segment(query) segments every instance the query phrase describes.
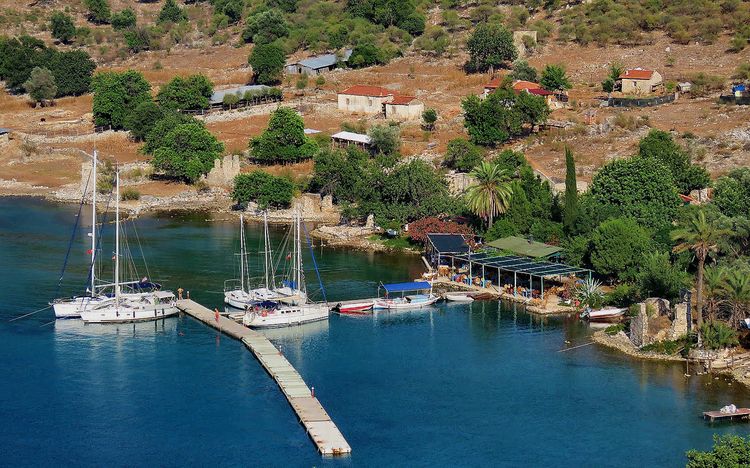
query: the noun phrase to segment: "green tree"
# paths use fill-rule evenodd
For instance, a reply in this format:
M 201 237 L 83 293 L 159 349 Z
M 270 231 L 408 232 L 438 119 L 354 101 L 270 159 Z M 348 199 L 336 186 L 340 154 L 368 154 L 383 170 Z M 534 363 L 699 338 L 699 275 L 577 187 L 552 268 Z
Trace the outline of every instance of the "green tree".
M 707 221 L 705 212 L 699 209 L 687 220 L 672 231 L 671 238 L 675 244 L 673 251 L 677 253 L 692 251 L 698 263 L 697 268 L 696 291 L 696 312 L 697 322 L 699 326 L 703 323 L 704 268 L 706 259 L 710 255 L 718 250 L 718 246 L 722 239 L 730 233 L 728 230 L 722 229 Z
M 177 4 L 175 0 L 166 0 L 160 11 L 158 16 L 157 23 L 166 23 L 170 22 L 175 23 L 188 19 L 187 18 L 183 11 Z
M 353 68 L 363 68 L 375 65 L 386 63 L 381 52 L 376 45 L 370 42 L 365 42 L 355 45 L 355 46 L 349 59 L 346 64 Z
M 723 287 L 725 294 L 726 301 L 731 312 L 729 323 L 735 328 L 740 328 L 742 321 L 747 315 L 748 307 L 750 304 L 750 271 L 738 268 L 733 268 L 726 273 Z
M 538 81 L 538 74 L 537 70 L 533 67 L 529 65 L 527 61 L 520 59 L 513 62 L 513 69 L 510 75 L 513 80 L 518 80 L 534 82 Z
M 639 142 L 639 155 L 643 157 L 651 157 L 660 161 L 669 168 L 679 192 L 685 194 L 694 189 L 700 189 L 709 185 L 710 179 L 708 172 L 701 167 L 691 164 L 690 158 L 687 152 L 677 145 L 670 134 L 660 130 L 653 129 Z
M 436 111 L 432 108 L 428 108 L 423 111 L 422 116 L 423 124 L 426 129 L 430 131 L 434 130 L 435 124 L 437 120 L 438 116 Z
M 205 75 L 197 74 L 183 78 L 178 76 L 174 78 L 160 89 L 156 98 L 160 106 L 165 109 L 176 110 L 188 110 L 205 109 L 209 107 L 209 100 L 213 92 L 213 84 Z
M 111 125 L 113 129 L 123 129 L 125 118 L 142 102 L 151 100 L 151 87 L 140 72 L 129 70 L 121 73 L 115 72 L 104 72 L 96 74 L 92 81 L 94 122 L 96 126 Z
M 483 153 L 481 149 L 464 138 L 456 138 L 448 142 L 446 155 L 443 164 L 452 169 L 462 172 L 469 172 L 483 160 Z
M 488 70 L 493 70 L 503 65 L 516 59 L 517 55 L 517 50 L 513 42 L 512 33 L 502 26 L 498 24 L 481 23 L 477 25 L 467 42 L 467 46 L 470 57 L 465 66 L 468 71 L 473 72 L 484 72 Z
M 45 62 L 53 51 L 47 49 L 43 42 L 29 36 L 22 36 L 18 38 L 10 38 L 0 37 L 0 79 L 3 79 L 7 88 L 13 92 L 22 92 L 24 83 L 29 79 L 32 70 L 37 66 L 47 66 Z
M 138 104 L 131 113 L 126 116 L 123 124 L 126 129 L 130 131 L 131 135 L 138 141 L 143 141 L 156 123 L 164 117 L 164 112 L 157 104 L 150 100 L 146 100 Z
M 248 61 L 252 68 L 257 83 L 266 85 L 278 83 L 285 63 L 285 55 L 283 49 L 277 45 L 273 44 L 265 44 L 261 45 L 256 45 L 253 49 L 249 57 Z
M 304 134 L 304 123 L 300 115 L 292 109 L 287 107 L 280 107 L 271 114 L 268 126 L 264 133 L 250 141 L 250 155 L 253 160 L 264 163 L 281 163 L 296 162 L 307 159 L 312 158 L 317 151 L 317 144 Z
M 288 13 L 292 13 L 296 11 L 299 0 L 266 0 L 266 4 L 271 8 L 277 8 L 283 11 Z
M 642 297 L 660 297 L 673 301 L 680 297 L 680 290 L 690 283 L 690 277 L 684 270 L 680 268 L 671 261 L 667 252 L 652 252 L 644 255 L 637 275 L 637 279 L 641 292 Z
M 72 50 L 74 51 L 56 52 L 48 62 L 50 70 L 53 73 L 57 87 L 57 97 L 68 96 L 76 96 L 84 94 L 90 91 L 93 73 L 96 68 L 96 65 L 87 52 L 80 50 Z
M 123 30 L 136 27 L 136 16 L 134 10 L 131 8 L 126 8 L 113 14 L 111 18 L 111 22 L 113 29 L 118 30 Z
M 261 208 L 274 207 L 286 207 L 290 206 L 294 193 L 295 188 L 293 183 L 287 179 L 282 177 L 277 177 L 260 170 L 256 170 L 249 173 L 237 175 L 234 180 L 234 186 L 232 192 L 232 197 L 237 203 L 244 204 L 250 201 L 256 201 Z
M 557 65 L 549 64 L 544 69 L 541 75 L 540 84 L 542 88 L 551 91 L 566 90 L 571 88 L 572 86 L 566 74 L 564 67 Z
M 396 220 L 403 222 L 441 214 L 451 214 L 454 208 L 453 201 L 448 192 L 446 183 L 443 177 L 437 173 L 424 161 L 417 159 L 404 164 L 399 164 L 386 174 L 381 173 L 377 175 L 383 181 L 374 183 L 372 188 L 379 192 L 379 201 L 386 206 L 377 213 L 375 218 Z
M 725 291 L 726 278 L 728 271 L 725 267 L 720 266 L 704 267 L 704 289 L 705 311 L 707 316 L 708 322 L 713 322 L 718 319 L 719 309 L 724 302 L 723 296 Z
M 514 226 L 514 231 L 525 235 L 529 232 L 533 219 L 532 207 L 520 182 L 516 179 L 511 185 L 512 192 L 509 206 L 506 212 L 502 215 L 502 219 L 506 220 Z
M 732 171 L 726 176 L 719 178 L 715 184 L 713 203 L 727 216 L 734 217 L 740 216 L 750 218 L 750 168 L 740 168 Z
M 610 93 L 614 91 L 614 89 L 616 82 L 624 71 L 624 67 L 620 64 L 616 62 L 612 62 L 609 67 L 609 74 L 607 78 L 601 83 L 603 91 Z
M 225 106 L 231 109 L 232 107 L 236 105 L 240 102 L 240 97 L 236 94 L 228 93 L 223 96 L 222 103 Z
M 652 247 L 651 234 L 634 220 L 629 218 L 613 218 L 602 222 L 591 234 L 591 264 L 597 272 L 622 281 L 634 279 L 645 255 Z
M 500 88 L 483 100 L 475 95 L 471 95 L 462 101 L 462 105 L 464 112 L 464 124 L 472 140 L 477 144 L 491 146 L 508 141 L 511 138 L 521 135 L 534 125 L 544 123 L 549 115 L 549 110 L 543 97 L 533 95 L 529 93 L 515 93 L 509 88 Z
M 144 27 L 136 27 L 126 31 L 124 34 L 125 41 L 128 48 L 131 52 L 136 53 L 151 49 L 154 38 L 151 29 Z
M 257 13 L 249 17 L 245 28 L 241 36 L 245 42 L 251 42 L 257 45 L 269 44 L 280 38 L 289 36 L 289 27 L 281 12 L 276 9 L 269 9 Z
M 215 15 L 225 15 L 232 24 L 236 23 L 241 20 L 244 7 L 244 2 L 241 0 L 213 0 Z
M 375 125 L 370 128 L 367 133 L 370 138 L 373 150 L 384 155 L 392 155 L 398 153 L 400 146 L 400 132 L 398 126 L 386 125 Z
M 642 225 L 650 229 L 657 230 L 669 225 L 681 203 L 669 169 L 659 162 L 651 158 L 634 157 L 627 159 L 621 159 L 610 162 L 600 169 L 593 177 L 590 191 L 594 208 L 601 219 L 603 213 L 619 213 L 619 216 L 634 218 Z
M 341 150 L 326 148 L 318 152 L 314 158 L 313 176 L 310 182 L 310 189 L 325 195 L 331 194 L 336 202 L 356 202 L 359 196 L 358 189 L 359 184 L 364 180 L 368 162 L 368 154 L 354 147 L 350 147 L 345 150 Z
M 43 103 L 54 98 L 57 92 L 57 88 L 54 77 L 50 71 L 45 68 L 35 67 L 32 71 L 29 79 L 24 83 L 24 87 L 34 101 L 38 103 Z
M 143 153 L 152 155 L 159 147 L 163 146 L 167 134 L 178 125 L 189 123 L 197 125 L 203 125 L 203 123 L 191 116 L 173 111 L 163 112 L 162 117 L 153 124 L 146 134 L 145 139 L 145 143 L 142 149 Z
M 53 37 L 61 42 L 66 44 L 70 42 L 73 38 L 75 36 L 76 30 L 72 17 L 65 13 L 56 10 L 51 16 L 51 32 Z
M 508 174 L 497 165 L 482 161 L 470 174 L 476 181 L 467 188 L 466 195 L 467 203 L 472 212 L 487 222 L 488 228 L 492 227 L 493 219 L 498 215 L 503 213 L 509 208 L 513 191 Z
M 566 146 L 565 150 L 566 166 L 565 193 L 565 203 L 563 213 L 563 222 L 566 232 L 572 232 L 574 231 L 578 215 L 578 195 L 576 175 L 575 163 L 572 151 Z
M 169 177 L 185 180 L 189 183 L 193 183 L 199 179 L 201 175 L 207 174 L 214 167 L 214 162 L 224 150 L 224 145 L 220 142 L 207 130 L 201 125 L 193 123 L 184 123 L 176 126 L 164 137 L 162 145 L 154 151 L 154 155 L 151 162 L 155 169 L 161 171 Z
M 425 30 L 425 18 L 417 12 L 413 0 L 347 0 L 347 9 L 354 16 L 358 16 L 366 18 L 376 24 L 386 27 L 395 26 L 404 30 L 413 35 L 419 35 Z
M 109 4 L 107 0 L 84 0 L 84 3 L 88 11 L 88 20 L 96 24 L 109 24 L 111 13 Z

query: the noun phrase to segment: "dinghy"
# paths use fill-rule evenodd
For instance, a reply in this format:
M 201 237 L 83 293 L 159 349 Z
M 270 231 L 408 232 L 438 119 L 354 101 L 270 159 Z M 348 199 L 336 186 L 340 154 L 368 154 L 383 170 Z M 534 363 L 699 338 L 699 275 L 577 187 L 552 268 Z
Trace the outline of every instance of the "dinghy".
M 616 322 L 623 318 L 625 313 L 626 309 L 622 308 L 611 308 L 605 308 L 598 310 L 592 310 L 588 309 L 581 313 L 580 318 L 589 320 L 591 322 Z
M 473 298 L 467 294 L 463 293 L 449 293 L 444 295 L 446 300 L 452 302 L 462 302 L 466 303 L 473 302 L 475 298 Z

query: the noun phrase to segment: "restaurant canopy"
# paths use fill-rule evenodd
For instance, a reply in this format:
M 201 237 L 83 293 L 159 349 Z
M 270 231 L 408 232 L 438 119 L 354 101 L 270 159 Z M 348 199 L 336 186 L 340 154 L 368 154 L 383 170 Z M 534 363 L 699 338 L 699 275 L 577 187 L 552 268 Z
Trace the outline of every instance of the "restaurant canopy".
M 427 235 L 429 243 L 437 254 L 456 253 L 469 253 L 469 247 L 463 235 L 459 234 L 431 233 Z
M 487 246 L 512 253 L 512 254 L 534 258 L 546 258 L 558 255 L 563 249 L 559 247 L 515 236 L 510 236 L 492 241 L 486 244 Z

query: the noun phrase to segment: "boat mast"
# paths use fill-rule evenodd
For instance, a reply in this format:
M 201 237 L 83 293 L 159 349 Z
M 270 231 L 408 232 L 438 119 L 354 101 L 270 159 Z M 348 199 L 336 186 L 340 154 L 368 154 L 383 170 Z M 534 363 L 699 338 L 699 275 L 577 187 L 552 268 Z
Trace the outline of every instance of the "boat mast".
M 240 254 L 240 268 L 241 290 L 246 292 L 245 283 L 245 260 L 246 256 L 245 249 L 244 223 L 244 218 L 242 213 L 240 216 L 240 231 L 241 243 L 240 247 L 241 251 Z M 249 284 L 248 287 L 249 290 Z
M 116 171 L 116 183 L 115 187 L 116 203 L 115 244 L 115 271 L 114 275 L 115 289 L 115 305 L 119 311 L 120 295 L 120 283 L 119 272 L 120 250 L 120 245 L 119 241 L 120 233 L 120 221 L 119 204 L 120 200 L 119 179 L 119 167 Z
M 270 237 L 268 227 L 267 209 L 264 212 L 264 264 L 265 288 L 272 290 L 276 288 L 274 275 L 271 273 L 272 263 L 272 253 L 270 247 Z
M 91 245 L 91 269 L 90 273 L 91 285 L 91 295 L 95 295 L 95 268 L 96 246 L 96 218 L 97 214 L 96 207 L 97 179 L 97 151 L 94 149 L 93 156 L 93 166 L 92 170 L 93 174 L 92 207 Z
M 301 242 L 301 217 L 299 211 L 297 211 L 296 216 L 296 241 L 295 245 L 296 253 L 296 289 L 301 292 L 302 289 L 302 273 Z

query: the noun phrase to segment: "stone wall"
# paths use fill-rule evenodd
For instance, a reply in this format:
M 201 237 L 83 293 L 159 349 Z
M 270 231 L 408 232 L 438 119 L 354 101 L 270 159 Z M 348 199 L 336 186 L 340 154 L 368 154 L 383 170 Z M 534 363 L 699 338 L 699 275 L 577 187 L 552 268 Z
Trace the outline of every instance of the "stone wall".
M 525 56 L 529 51 L 526 50 L 523 39 L 525 37 L 531 37 L 536 44 L 537 40 L 537 31 L 525 30 L 513 31 L 513 40 L 514 44 L 517 48 L 519 57 Z
M 234 178 L 240 173 L 240 161 L 238 155 L 227 155 L 220 159 L 216 159 L 214 162 L 214 166 L 208 174 L 205 179 L 209 186 L 214 187 L 224 187 L 228 188 L 232 186 Z
M 294 199 L 290 208 L 279 210 L 269 210 L 268 214 L 268 218 L 273 221 L 288 221 L 294 219 L 296 213 L 300 213 L 303 220 L 308 221 L 337 224 L 340 220 L 340 210 L 333 203 L 332 198 L 329 194 L 323 197 L 319 194 L 313 193 L 305 193 Z M 249 202 L 246 211 L 261 217 L 262 212 L 255 202 Z
M 637 315 L 630 320 L 630 340 L 633 345 L 639 348 L 659 341 L 670 340 L 675 340 L 687 334 L 688 329 L 687 318 L 687 303 L 678 303 L 672 308 L 667 300 L 659 298 L 650 298 L 642 303 L 637 304 L 639 310 Z

